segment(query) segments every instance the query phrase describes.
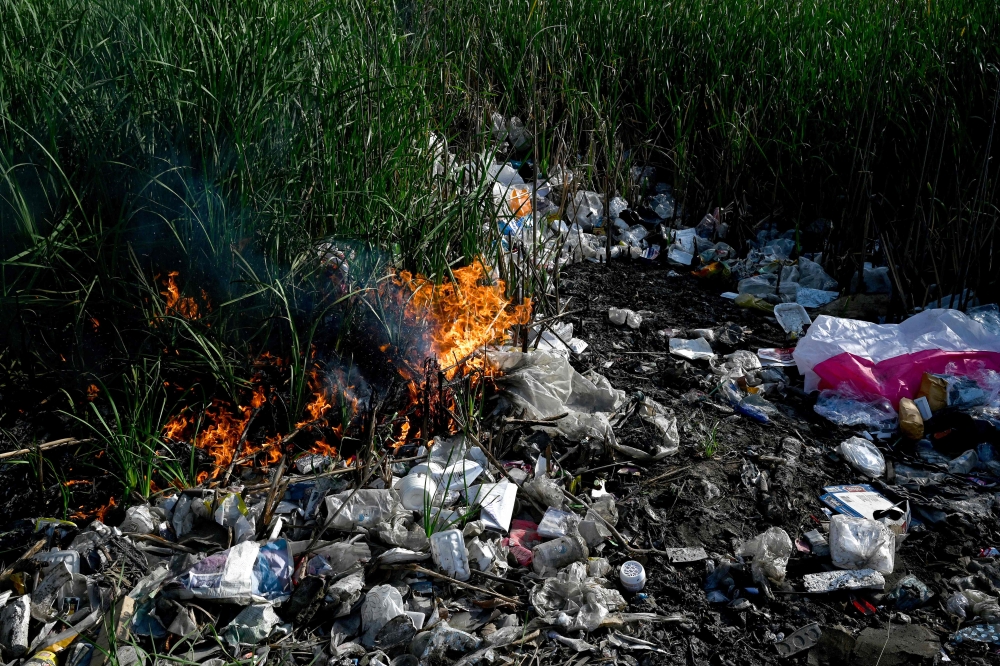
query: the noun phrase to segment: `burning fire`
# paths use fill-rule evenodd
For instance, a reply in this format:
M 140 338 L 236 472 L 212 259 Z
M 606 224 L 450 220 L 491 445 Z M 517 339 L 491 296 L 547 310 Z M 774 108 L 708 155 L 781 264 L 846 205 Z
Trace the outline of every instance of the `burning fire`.
M 106 521 L 106 513 L 116 506 L 115 498 L 110 497 L 107 504 L 89 512 L 85 512 L 82 508 L 68 517 L 72 520 L 86 520 L 92 518 L 101 521 L 102 523 Z
M 196 447 L 206 450 L 213 462 L 212 472 L 201 471 L 196 479 L 198 483 L 217 478 L 233 462 L 241 439 L 256 411 L 266 403 L 263 386 L 256 386 L 249 405 L 231 411 L 227 403 L 216 399 L 205 411 L 204 420 L 206 424 L 197 432 L 192 443 Z M 278 462 L 281 457 L 280 441 L 281 435 L 268 438 L 261 444 L 253 444 L 247 439 L 239 452 L 240 458 L 237 462 L 249 464 L 262 453 L 261 465 L 266 466 Z M 195 423 L 195 416 L 182 413 L 169 420 L 163 429 L 164 440 L 182 441 Z
M 455 400 L 444 380 L 466 375 L 475 368 L 485 370 L 485 359 L 471 357 L 487 345 L 504 339 L 511 327 L 529 323 L 531 312 L 529 300 L 517 305 L 504 296 L 504 283 L 490 280 L 482 262 L 453 271 L 454 280 L 438 285 L 422 276 L 400 271 L 384 286 L 401 310 L 408 331 L 417 333 L 418 343 L 411 348 L 393 350 L 386 344 L 378 348 L 383 354 L 395 354 L 399 372 L 408 380 L 409 404 L 393 448 L 397 449 L 416 438 L 438 431 L 453 427 L 446 413 Z M 313 350 L 313 368 L 309 377 L 310 398 L 295 428 L 310 433 L 300 435 L 294 442 L 278 433 L 262 439 L 247 436 L 256 413 L 268 403 L 263 387 L 258 384 L 247 406 L 234 407 L 218 399 L 205 409 L 199 430 L 195 431 L 196 415 L 183 411 L 163 427 L 164 440 L 183 441 L 186 437 L 195 447 L 205 450 L 213 461 L 212 470 L 199 473 L 197 483 L 218 479 L 232 465 L 270 465 L 279 461 L 287 446 L 299 446 L 313 453 L 335 457 L 342 438 L 371 394 L 362 377 L 352 367 L 346 370 L 334 363 L 331 368 L 316 359 L 318 350 Z M 181 297 L 173 272 L 166 283 L 167 312 L 194 319 L 199 316 L 198 304 L 190 297 Z M 286 367 L 288 362 L 265 353 L 255 361 L 255 366 Z M 299 445 L 308 438 L 315 440 L 311 445 Z
M 197 320 L 202 316 L 199 310 L 199 305 L 193 297 L 182 295 L 175 279 L 179 276 L 179 271 L 171 271 L 163 283 L 166 291 L 160 292 L 165 298 L 165 314 L 182 317 L 191 320 Z M 210 310 L 211 308 L 207 292 L 203 288 L 200 293 L 206 310 Z
M 398 283 L 413 293 L 406 305 L 405 317 L 412 322 L 426 322 L 431 352 L 442 368 L 446 368 L 446 379 L 452 379 L 459 370 L 458 365 L 479 349 L 504 338 L 511 326 L 528 324 L 531 314 L 531 304 L 527 298 L 522 304 L 514 304 L 504 296 L 504 285 L 502 281 L 491 282 L 482 263 L 477 261 L 471 265 L 453 271 L 454 282 L 449 281 L 437 286 L 422 276 L 403 271 L 397 275 Z

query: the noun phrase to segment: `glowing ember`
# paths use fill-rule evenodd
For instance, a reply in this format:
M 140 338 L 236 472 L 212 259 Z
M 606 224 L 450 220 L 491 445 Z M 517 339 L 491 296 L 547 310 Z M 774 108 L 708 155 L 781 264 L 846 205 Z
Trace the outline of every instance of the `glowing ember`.
M 109 499 L 107 504 L 92 511 L 88 512 L 83 511 L 83 506 L 79 510 L 68 517 L 72 520 L 81 520 L 94 519 L 102 522 L 106 522 L 106 514 L 117 505 L 113 497 Z

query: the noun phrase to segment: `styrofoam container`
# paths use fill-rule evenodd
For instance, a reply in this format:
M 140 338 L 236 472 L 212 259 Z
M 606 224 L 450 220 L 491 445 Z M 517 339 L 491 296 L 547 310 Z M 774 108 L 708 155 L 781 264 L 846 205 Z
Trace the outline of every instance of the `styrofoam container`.
M 807 327 L 812 324 L 811 319 L 803 306 L 797 303 L 782 303 L 774 307 L 774 314 L 779 324 L 786 333 L 794 335 L 802 335 Z
M 403 507 L 408 510 L 423 512 L 427 506 L 431 504 L 437 489 L 437 483 L 429 476 L 419 474 L 406 476 L 396 484 L 394 488 L 399 495 Z
M 72 574 L 80 574 L 80 560 L 79 553 L 74 550 L 54 550 L 47 552 L 38 554 L 33 558 L 37 561 L 43 563 L 46 569 L 57 563 L 62 562 L 66 564 Z
M 433 534 L 430 539 L 431 552 L 434 563 L 446 574 L 460 581 L 467 581 L 471 576 L 471 571 L 468 551 L 465 546 L 464 538 L 462 532 L 457 529 L 451 529 Z

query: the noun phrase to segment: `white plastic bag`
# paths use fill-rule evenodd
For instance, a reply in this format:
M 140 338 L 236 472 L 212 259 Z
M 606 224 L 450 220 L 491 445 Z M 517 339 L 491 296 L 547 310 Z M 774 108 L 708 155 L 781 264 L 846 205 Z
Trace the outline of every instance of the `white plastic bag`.
M 559 434 L 571 441 L 581 441 L 585 436 L 614 444 L 616 439 L 608 418 L 623 402 L 623 392 L 612 388 L 606 379 L 596 374 L 585 376 L 576 371 L 565 356 L 539 351 L 527 352 L 488 352 L 489 361 L 505 373 L 495 381 L 517 406 L 523 409 L 525 419 L 540 420 L 565 414 L 564 418 L 554 421 L 552 426 L 535 427 L 552 435 Z
M 840 515 L 835 515 L 831 518 L 829 542 L 832 563 L 839 568 L 852 570 L 865 569 L 873 569 L 883 574 L 892 574 L 894 563 L 895 539 L 889 527 L 877 521 Z

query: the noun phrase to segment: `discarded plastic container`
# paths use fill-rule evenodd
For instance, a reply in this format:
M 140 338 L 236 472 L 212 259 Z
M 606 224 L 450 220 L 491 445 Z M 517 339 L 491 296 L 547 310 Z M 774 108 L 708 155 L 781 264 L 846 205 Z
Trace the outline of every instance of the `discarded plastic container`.
M 468 550 L 466 549 L 462 532 L 457 529 L 451 529 L 433 534 L 430 539 L 432 557 L 436 565 L 442 569 L 446 574 L 460 581 L 467 581 L 471 575 Z
M 771 403 L 761 396 L 753 394 L 743 394 L 732 380 L 721 383 L 720 388 L 721 392 L 727 399 L 735 411 L 760 423 L 769 423 L 771 418 L 779 412 Z
M 782 303 L 774 307 L 774 314 L 779 324 L 786 333 L 795 338 L 801 337 L 805 332 L 806 328 L 811 325 L 812 321 L 804 307 L 797 303 Z
M 675 245 L 671 245 L 668 250 L 668 260 L 678 265 L 686 267 L 690 266 L 694 259 L 694 255 Z
M 423 462 L 416 465 L 408 471 L 408 476 L 415 476 L 420 475 L 429 476 L 433 479 L 438 479 L 444 470 L 444 466 L 436 462 Z
M 628 592 L 638 592 L 642 590 L 646 583 L 646 573 L 641 563 L 631 560 L 621 564 L 619 576 L 622 585 Z
M 841 443 L 838 450 L 856 470 L 870 477 L 876 478 L 885 473 L 885 462 L 882 453 L 870 442 L 863 438 L 855 436 Z
M 483 470 L 482 466 L 477 462 L 470 460 L 461 460 L 445 468 L 440 478 L 441 485 L 449 490 L 457 490 L 469 487 L 479 477 Z
M 410 511 L 418 511 L 423 512 L 431 502 L 437 490 L 437 485 L 431 477 L 424 475 L 409 475 L 396 484 L 394 488 L 399 495 L 403 507 Z
M 537 531 L 540 536 L 551 538 L 556 538 L 566 536 L 580 521 L 579 516 L 572 512 L 560 510 L 549 506 L 538 526 Z
M 586 560 L 589 556 L 589 550 L 584 539 L 578 535 L 563 537 L 539 544 L 532 549 L 533 560 L 532 565 L 535 572 L 540 574 L 553 573 L 574 562 Z

